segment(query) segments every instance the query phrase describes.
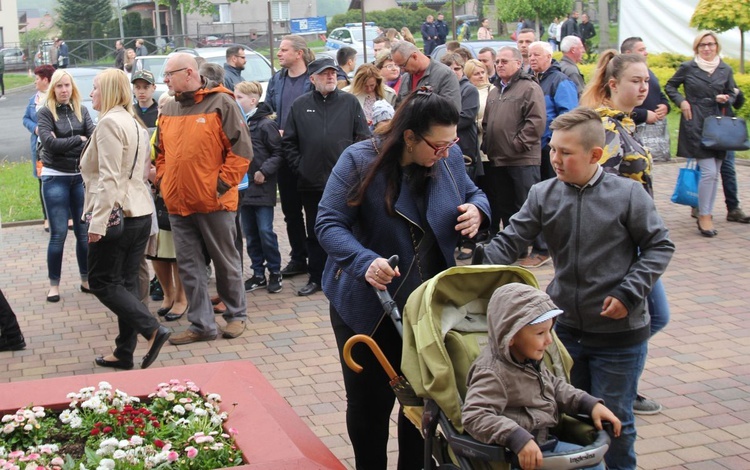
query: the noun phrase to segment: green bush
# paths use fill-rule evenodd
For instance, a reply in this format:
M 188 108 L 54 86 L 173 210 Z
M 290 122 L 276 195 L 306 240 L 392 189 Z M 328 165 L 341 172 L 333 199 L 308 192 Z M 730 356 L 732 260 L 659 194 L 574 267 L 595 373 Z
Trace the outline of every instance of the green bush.
M 384 30 L 388 28 L 394 28 L 400 32 L 401 28 L 407 26 L 416 39 L 421 38 L 420 28 L 428 15 L 438 16 L 435 10 L 422 6 L 414 10 L 407 8 L 392 8 L 387 10 L 367 12 L 366 14 L 368 22 L 373 22 Z M 347 23 L 352 23 L 361 22 L 361 10 L 350 10 L 345 13 L 334 15 L 330 20 L 327 26 L 329 32 L 336 28 L 342 27 Z M 450 25 L 451 21 L 450 15 L 446 15 L 445 22 Z

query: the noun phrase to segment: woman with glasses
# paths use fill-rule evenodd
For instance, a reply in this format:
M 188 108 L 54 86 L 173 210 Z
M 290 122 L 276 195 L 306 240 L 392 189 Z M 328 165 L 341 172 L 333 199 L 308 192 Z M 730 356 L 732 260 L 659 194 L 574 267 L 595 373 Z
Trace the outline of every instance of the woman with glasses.
M 717 194 L 720 169 L 727 152 L 701 148 L 702 127 L 706 118 L 723 114 L 728 111 L 736 98 L 735 83 L 731 67 L 724 63 L 719 56 L 721 48 L 717 35 L 710 31 L 701 31 L 693 41 L 694 59 L 682 63 L 665 87 L 665 92 L 674 103 L 680 107 L 681 113 L 677 155 L 698 160 L 701 174 L 698 192 L 699 203 L 697 224 L 701 236 L 712 237 L 717 235 L 712 216 L 715 199 Z M 678 90 L 682 85 L 683 93 Z
M 364 111 L 368 125 L 372 125 L 373 104 L 379 100 L 386 100 L 389 104 L 394 105 L 397 94 L 395 90 L 383 83 L 383 78 L 375 65 L 369 64 L 363 64 L 357 70 L 351 85 L 344 87 L 343 91 L 350 93 L 357 97 Z
M 76 240 L 76 255 L 81 282 L 80 287 L 81 291 L 89 293 L 87 264 L 88 246 L 86 226 L 81 220 L 84 200 L 84 189 L 83 182 L 78 166 L 78 161 L 85 144 L 94 131 L 94 125 L 86 108 L 82 104 L 82 98 L 73 78 L 65 69 L 58 69 L 51 77 L 47 93 L 43 105 L 37 112 L 38 137 L 41 142 L 41 158 L 43 165 L 41 173 L 43 199 L 50 227 L 50 238 L 47 254 L 48 275 L 50 282 L 50 288 L 47 294 L 47 302 L 59 302 L 60 298 L 59 286 L 61 277 L 63 254 L 68 229 L 67 220 L 71 216 Z
M 460 236 L 474 237 L 482 224 L 488 221 L 489 205 L 485 196 L 468 177 L 456 134 L 459 114 L 452 102 L 424 87 L 409 95 L 400 105 L 389 125 L 375 137 L 352 145 L 343 152 L 332 172 L 320 202 L 316 230 L 319 241 L 328 254 L 321 286 L 330 302 L 331 321 L 340 354 L 346 341 L 355 334 L 371 335 L 393 366 L 401 363 L 401 338 L 390 319 L 384 317 L 383 310 L 373 289 L 388 290 L 402 310 L 409 296 L 421 283 L 454 264 L 454 250 Z M 347 401 L 347 427 L 354 451 L 357 468 L 385 469 L 387 465 L 387 448 L 389 421 L 395 397 L 373 355 L 354 350 L 354 359 L 365 368 L 361 374 L 354 373 L 342 362 Z M 420 433 L 402 414 L 398 413 L 399 469 L 422 468 L 423 443 Z M 391 267 L 386 259 L 394 254 L 399 256 L 398 266 Z
M 399 66 L 394 62 L 390 53 L 386 53 L 377 58 L 375 64 L 381 75 L 386 85 L 391 88 L 398 94 L 401 82 L 401 71 Z

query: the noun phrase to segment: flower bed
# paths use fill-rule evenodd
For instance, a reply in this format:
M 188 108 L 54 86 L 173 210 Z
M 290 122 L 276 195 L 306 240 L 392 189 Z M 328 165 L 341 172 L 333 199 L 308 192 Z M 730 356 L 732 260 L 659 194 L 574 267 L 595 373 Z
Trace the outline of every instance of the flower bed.
M 65 420 L 80 422 L 79 429 L 95 435 L 100 452 L 99 464 L 106 458 L 116 462 L 123 460 L 112 458 L 117 451 L 118 458 L 137 454 L 134 449 L 150 447 L 152 466 L 120 466 L 116 468 L 177 468 L 177 462 L 187 463 L 187 468 L 214 469 L 217 461 L 198 461 L 202 458 L 212 458 L 208 451 L 213 446 L 228 455 L 230 463 L 235 461 L 229 451 L 241 450 L 243 463 L 238 469 L 273 469 L 344 468 L 341 464 L 299 418 L 252 364 L 246 361 L 229 362 L 58 378 L 36 381 L 0 384 L 0 408 L 4 414 L 13 413 L 20 408 L 27 409 L 22 415 L 35 416 L 43 410 L 26 405 L 41 406 L 48 409 L 68 410 Z M 173 424 L 179 421 L 177 417 L 186 406 L 185 412 L 195 416 L 195 409 L 204 409 L 196 414 L 206 422 L 226 419 L 224 431 L 207 431 L 190 428 L 185 421 L 178 426 L 183 434 L 180 442 L 147 442 L 155 419 L 159 423 L 156 428 L 167 425 L 158 419 L 166 411 L 175 418 Z M 107 404 L 107 420 L 85 419 L 81 411 L 74 413 L 69 407 L 69 400 L 77 401 L 76 408 L 86 406 L 102 410 L 104 406 L 101 400 L 92 399 L 102 389 L 92 384 L 109 383 L 103 388 L 122 404 L 117 411 L 110 414 L 111 407 Z M 126 403 L 124 396 L 114 393 L 116 389 L 126 390 L 134 396 L 145 397 L 153 393 L 152 401 L 162 408 L 143 414 L 136 402 Z M 209 404 L 213 414 L 193 397 L 194 389 L 217 393 L 224 401 L 220 407 L 214 397 L 201 398 L 201 403 Z M 153 385 L 172 377 L 192 377 L 193 385 L 167 383 L 156 393 Z M 48 447 L 34 449 L 36 453 L 48 455 L 51 464 L 53 448 Z M 80 389 L 79 395 L 64 400 L 66 391 Z M 117 447 L 112 440 L 116 429 L 125 434 L 117 438 Z M 172 386 L 185 387 L 184 391 L 174 391 Z M 91 465 L 90 469 L 113 467 Z M 57 468 L 74 468 L 61 465 Z

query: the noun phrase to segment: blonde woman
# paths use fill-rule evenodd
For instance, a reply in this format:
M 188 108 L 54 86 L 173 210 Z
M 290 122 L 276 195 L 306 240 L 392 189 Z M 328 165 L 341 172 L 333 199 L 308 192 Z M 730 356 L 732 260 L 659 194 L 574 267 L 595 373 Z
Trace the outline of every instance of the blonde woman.
M 37 114 L 38 137 L 41 142 L 41 158 L 43 165 L 41 174 L 43 199 L 50 227 L 50 238 L 47 254 L 48 275 L 50 282 L 50 288 L 47 295 L 47 302 L 58 302 L 60 298 L 59 287 L 61 276 L 63 254 L 68 228 L 68 218 L 72 216 L 74 233 L 76 237 L 76 255 L 81 281 L 80 290 L 89 293 L 87 259 L 88 247 L 85 223 L 81 222 L 84 199 L 84 186 L 78 167 L 78 160 L 84 145 L 94 130 L 94 126 L 86 108 L 82 106 L 81 96 L 73 78 L 65 69 L 59 69 L 53 73 L 49 83 L 48 91 Z
M 353 83 L 342 90 L 354 94 L 358 99 L 364 111 L 368 124 L 372 122 L 372 108 L 374 103 L 379 100 L 386 100 L 389 104 L 394 105 L 396 97 L 396 91 L 386 85 L 385 86 L 379 69 L 374 64 L 363 64 L 358 69 L 353 79 Z
M 409 28 L 405 26 L 404 25 L 401 29 L 401 35 L 403 39 L 404 40 L 416 45 L 416 42 Z
M 483 134 L 481 125 L 489 92 L 492 87 L 488 79 L 486 69 L 482 63 L 476 59 L 470 59 L 464 66 L 464 74 L 477 89 L 479 93 L 479 108 L 477 116 L 478 142 L 481 149 L 482 138 Z M 480 156 L 483 163 L 489 161 L 485 153 L 480 150 Z
M 112 354 L 95 358 L 95 365 L 129 370 L 133 367 L 133 357 L 139 334 L 148 340 L 149 348 L 141 364 L 141 368 L 147 368 L 153 363 L 170 334 L 170 330 L 160 325 L 140 299 L 138 291 L 138 271 L 149 237 L 153 204 L 150 192 L 143 178 L 145 166 L 150 159 L 148 130 L 135 118 L 130 84 L 125 71 L 109 68 L 95 76 L 91 93 L 93 108 L 100 112 L 99 122 L 81 158 L 81 170 L 86 186 L 85 211 L 92 213 L 88 229 L 89 253 L 88 259 L 91 289 L 98 299 L 118 317 L 119 333 L 115 341 L 116 347 Z M 113 239 L 106 235 L 108 219 L 113 208 L 122 207 L 124 231 L 122 235 Z

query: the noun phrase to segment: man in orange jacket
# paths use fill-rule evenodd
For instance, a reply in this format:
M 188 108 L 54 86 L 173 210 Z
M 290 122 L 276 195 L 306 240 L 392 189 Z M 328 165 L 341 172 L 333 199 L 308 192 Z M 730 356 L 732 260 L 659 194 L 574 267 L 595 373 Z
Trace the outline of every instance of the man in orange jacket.
M 202 249 L 204 243 L 215 266 L 218 293 L 227 307 L 223 315 L 228 324 L 223 331 L 224 338 L 236 338 L 244 332 L 246 323 L 246 303 L 240 256 L 235 246 L 236 232 L 235 217 L 238 205 L 238 185 L 246 173 L 253 154 L 249 131 L 230 91 L 222 86 L 207 89 L 206 82 L 198 73 L 198 67 L 193 56 L 182 53 L 169 58 L 164 67 L 164 80 L 175 100 L 165 105 L 159 118 L 156 165 L 157 171 L 156 180 L 170 215 L 179 272 L 189 303 L 187 312 L 191 325 L 187 331 L 170 337 L 171 344 L 184 344 L 215 339 L 218 331 L 207 287 L 208 281 Z

